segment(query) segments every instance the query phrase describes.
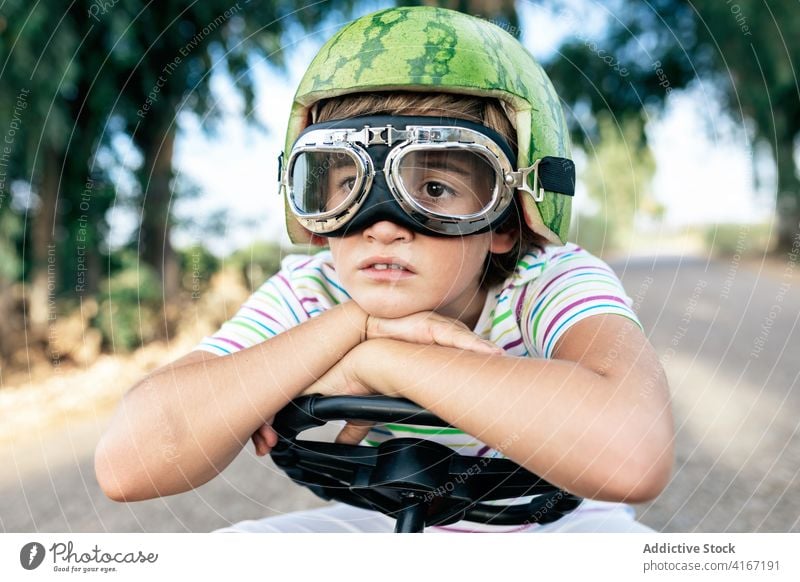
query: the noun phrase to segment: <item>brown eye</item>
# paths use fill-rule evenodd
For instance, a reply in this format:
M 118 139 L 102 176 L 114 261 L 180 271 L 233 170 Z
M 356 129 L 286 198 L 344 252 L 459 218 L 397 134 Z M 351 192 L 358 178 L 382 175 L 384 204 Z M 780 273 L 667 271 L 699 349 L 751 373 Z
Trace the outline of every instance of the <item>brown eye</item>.
M 426 194 L 433 198 L 437 198 L 441 196 L 445 193 L 446 187 L 440 183 L 436 182 L 430 182 L 425 185 Z

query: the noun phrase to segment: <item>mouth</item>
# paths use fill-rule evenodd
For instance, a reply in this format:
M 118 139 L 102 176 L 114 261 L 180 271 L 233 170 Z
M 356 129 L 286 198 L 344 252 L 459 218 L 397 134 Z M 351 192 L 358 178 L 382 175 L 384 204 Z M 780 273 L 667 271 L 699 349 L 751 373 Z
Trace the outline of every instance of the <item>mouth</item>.
M 357 265 L 359 270 L 371 269 L 379 271 L 385 271 L 389 270 L 396 271 L 405 271 L 410 273 L 414 273 L 414 271 L 410 265 L 404 260 L 394 257 L 372 257 L 361 262 Z
M 377 270 L 406 270 L 403 266 L 393 263 L 388 264 L 386 263 L 376 263 L 368 267 Z
M 372 257 L 358 263 L 358 270 L 371 278 L 379 280 L 396 280 L 412 276 L 416 273 L 411 266 L 405 261 L 395 257 Z

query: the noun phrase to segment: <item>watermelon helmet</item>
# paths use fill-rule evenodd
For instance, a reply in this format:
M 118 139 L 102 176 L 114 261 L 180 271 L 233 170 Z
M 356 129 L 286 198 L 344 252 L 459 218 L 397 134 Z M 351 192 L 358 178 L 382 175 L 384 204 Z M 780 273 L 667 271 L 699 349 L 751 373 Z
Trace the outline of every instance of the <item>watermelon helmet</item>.
M 431 7 L 402 7 L 380 11 L 360 18 L 345 26 L 321 48 L 302 78 L 292 104 L 283 159 L 288 159 L 299 136 L 309 124 L 311 107 L 321 100 L 349 94 L 400 91 L 448 93 L 499 99 L 515 128 L 517 143 L 516 161 L 519 168 L 534 168 L 538 161 L 569 158 L 570 148 L 568 131 L 558 96 L 544 70 L 514 37 L 488 21 L 451 10 Z M 571 211 L 571 190 L 552 191 L 536 172 L 524 173 L 526 183 L 519 189 L 518 202 L 528 228 L 551 243 L 566 243 Z M 308 243 L 313 234 L 303 226 L 294 213 L 286 195 L 286 223 L 291 240 L 296 243 Z

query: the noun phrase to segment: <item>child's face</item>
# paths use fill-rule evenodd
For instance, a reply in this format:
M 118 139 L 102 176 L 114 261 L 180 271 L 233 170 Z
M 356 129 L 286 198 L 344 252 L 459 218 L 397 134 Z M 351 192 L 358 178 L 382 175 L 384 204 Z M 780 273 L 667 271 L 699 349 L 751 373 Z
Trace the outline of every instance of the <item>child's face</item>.
M 480 285 L 488 252 L 504 253 L 512 249 L 515 239 L 515 235 L 486 233 L 461 237 L 435 237 L 421 234 L 389 221 L 385 220 L 373 224 L 365 229 L 343 237 L 330 237 L 329 242 L 336 270 L 342 284 L 353 299 L 370 314 L 379 317 L 396 318 L 423 311 L 433 311 L 462 321 L 468 325 L 474 325 L 483 306 L 485 294 Z M 395 268 L 383 266 L 394 262 Z

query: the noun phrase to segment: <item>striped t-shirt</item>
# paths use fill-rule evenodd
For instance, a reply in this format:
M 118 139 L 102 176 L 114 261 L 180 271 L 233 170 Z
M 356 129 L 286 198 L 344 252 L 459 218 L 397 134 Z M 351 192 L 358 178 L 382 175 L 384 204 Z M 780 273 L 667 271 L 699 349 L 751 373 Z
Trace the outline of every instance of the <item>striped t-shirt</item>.
M 503 283 L 489 290 L 483 310 L 473 332 L 501 347 L 510 355 L 521 357 L 550 358 L 557 341 L 572 325 L 592 315 L 619 314 L 641 326 L 620 281 L 607 264 L 575 244 L 537 248 L 520 258 L 514 273 Z M 256 345 L 351 298 L 339 282 L 329 250 L 312 256 L 294 255 L 285 258 L 278 273 L 267 280 L 216 333 L 203 339 L 196 349 L 224 355 Z M 390 438 L 414 436 L 432 439 L 450 447 L 460 454 L 483 457 L 503 457 L 500 453 L 459 429 L 387 424 L 373 427 L 364 443 L 375 446 Z M 508 531 L 507 527 L 487 526 L 482 531 Z

